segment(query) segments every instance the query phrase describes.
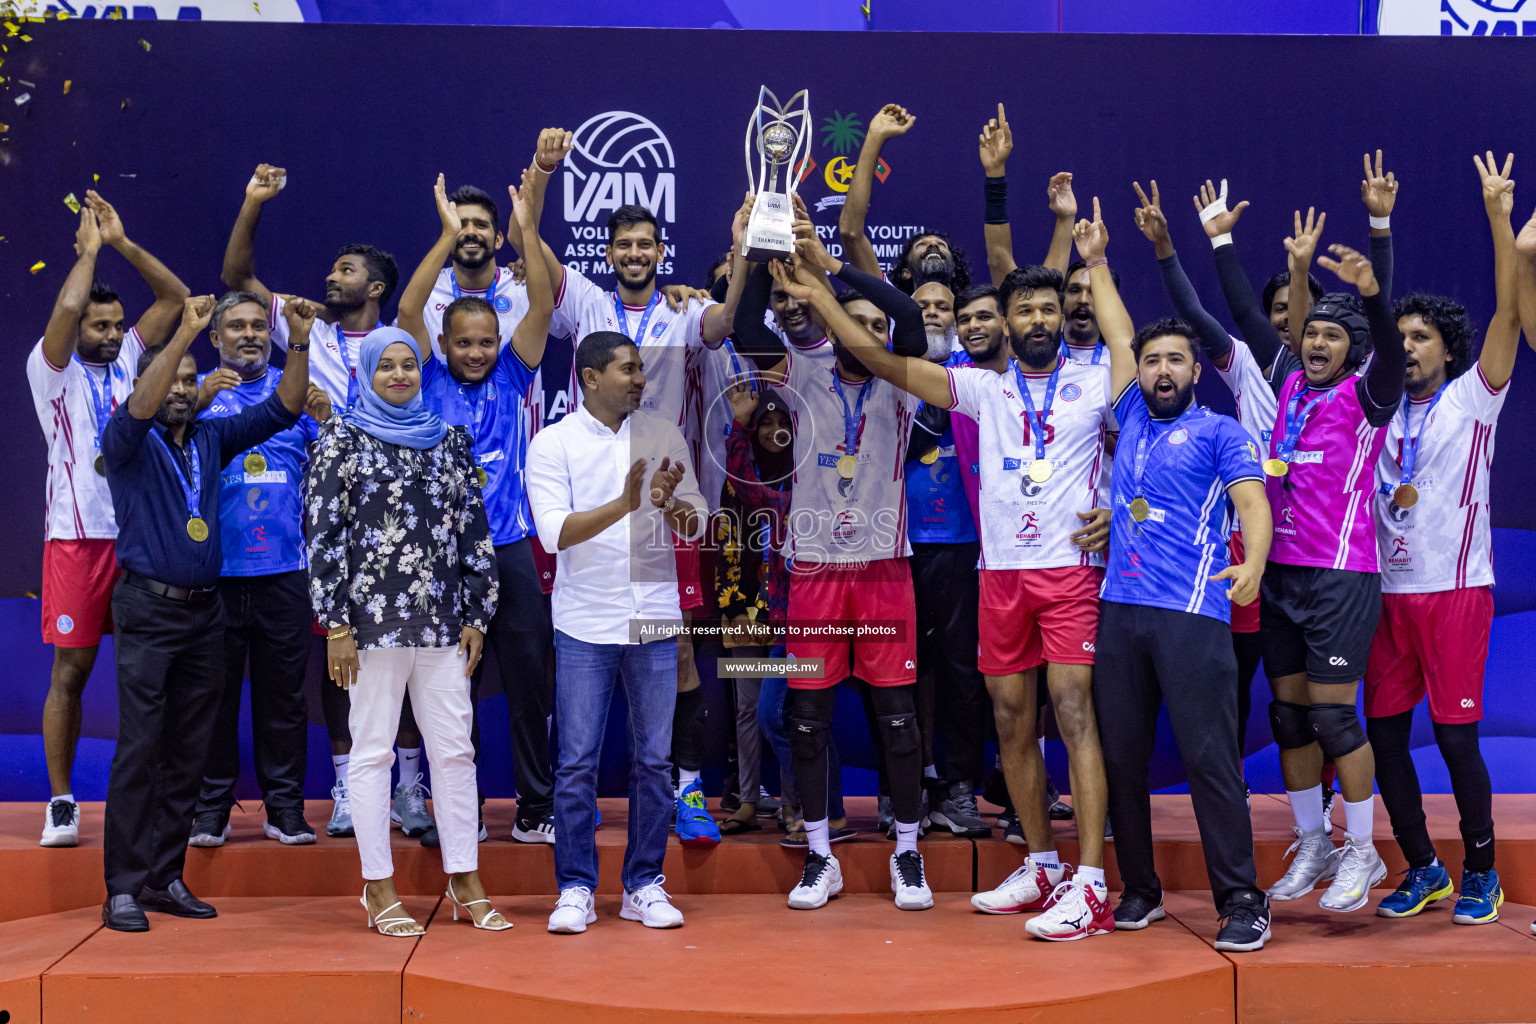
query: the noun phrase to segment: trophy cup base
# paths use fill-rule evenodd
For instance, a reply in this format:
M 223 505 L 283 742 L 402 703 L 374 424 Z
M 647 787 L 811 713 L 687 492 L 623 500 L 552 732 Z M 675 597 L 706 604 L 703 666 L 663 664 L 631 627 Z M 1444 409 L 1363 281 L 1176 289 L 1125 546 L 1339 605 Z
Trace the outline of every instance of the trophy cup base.
M 795 254 L 792 242 L 785 241 L 781 244 L 776 242 L 771 244 L 743 244 L 743 257 L 747 262 L 756 263 L 764 263 L 774 259 L 788 260 Z

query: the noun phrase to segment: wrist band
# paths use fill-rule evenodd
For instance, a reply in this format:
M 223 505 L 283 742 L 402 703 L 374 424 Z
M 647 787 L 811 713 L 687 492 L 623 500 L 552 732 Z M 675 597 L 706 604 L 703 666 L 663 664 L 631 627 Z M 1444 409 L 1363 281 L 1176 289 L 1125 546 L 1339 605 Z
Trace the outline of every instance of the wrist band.
M 353 628 L 349 625 L 339 630 L 328 632 L 325 639 L 329 640 L 340 639 L 349 636 L 353 634 Z
M 1369 216 L 1370 229 L 1390 229 L 1390 215 L 1381 217 Z
M 1006 203 L 1007 197 L 1007 177 L 986 177 L 984 184 L 984 222 L 988 224 L 999 224 L 1008 223 Z
M 1199 217 L 1202 225 L 1220 215 L 1228 212 L 1227 202 L 1228 188 L 1228 183 L 1226 179 L 1222 179 L 1218 196 L 1213 202 L 1200 211 Z
M 1098 266 L 1108 265 L 1107 257 L 1100 257 L 1093 260 L 1087 261 L 1084 265 L 1085 269 L 1091 269 Z
M 302 344 L 289 344 L 287 347 L 288 351 L 293 352 L 301 352 L 306 351 L 310 348 L 310 343 L 304 343 Z
M 1233 237 L 1231 232 L 1227 232 L 1211 238 L 1210 240 L 1213 248 L 1218 248 L 1224 245 L 1233 244 Z
M 546 174 L 550 174 L 557 168 L 558 164 L 549 166 L 544 165 L 541 160 L 540 161 L 536 155 L 535 160 L 535 164 L 536 168 Z

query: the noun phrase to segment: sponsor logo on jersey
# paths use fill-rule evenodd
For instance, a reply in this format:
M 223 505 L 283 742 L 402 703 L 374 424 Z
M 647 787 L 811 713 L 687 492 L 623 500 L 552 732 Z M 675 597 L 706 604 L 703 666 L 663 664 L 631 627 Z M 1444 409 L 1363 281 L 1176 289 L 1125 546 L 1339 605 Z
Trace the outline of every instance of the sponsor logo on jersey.
M 1329 665 L 1336 667 L 1348 667 L 1348 660 L 1339 656 L 1332 656 L 1329 660 Z
M 1463 698 L 1460 702 L 1461 707 L 1465 709 L 1470 709 L 1475 707 L 1476 702 L 1470 698 Z M 1480 847 L 1485 845 L 1488 840 L 1483 841 L 1485 842 L 1477 844 Z
M 1189 434 L 1187 428 L 1178 428 L 1169 435 L 1169 443 L 1173 445 L 1181 445 L 1189 439 Z
M 836 543 L 845 546 L 850 546 L 858 543 L 858 524 L 859 516 L 852 510 L 843 510 L 835 517 L 831 533 L 832 540 Z
M 1071 402 L 1077 400 L 1082 394 L 1082 390 L 1080 386 L 1076 384 L 1069 384 L 1062 388 L 1059 394 L 1059 398 L 1065 402 Z
M 660 338 L 669 325 L 668 321 L 657 322 L 652 328 L 650 332 L 652 338 Z
M 1252 441 L 1244 442 L 1243 450 L 1252 462 L 1256 464 L 1260 462 L 1259 453 L 1257 446 Z
M 1408 566 L 1412 561 L 1412 557 L 1409 551 L 1408 541 L 1406 536 L 1399 535 L 1392 537 L 1393 545 L 1393 550 L 1388 559 L 1389 564 L 1395 566 Z
M 67 634 L 73 631 L 74 625 L 72 618 L 67 615 L 59 615 L 56 621 L 56 628 L 59 633 L 63 634 Z
M 1037 515 L 1033 510 L 1022 513 L 1021 520 L 1021 526 L 1016 535 L 1017 540 L 1036 541 L 1042 536 Z
M 510 312 L 512 308 L 512 301 L 508 296 L 502 295 L 497 295 L 493 302 L 493 307 L 498 314 L 505 314 Z

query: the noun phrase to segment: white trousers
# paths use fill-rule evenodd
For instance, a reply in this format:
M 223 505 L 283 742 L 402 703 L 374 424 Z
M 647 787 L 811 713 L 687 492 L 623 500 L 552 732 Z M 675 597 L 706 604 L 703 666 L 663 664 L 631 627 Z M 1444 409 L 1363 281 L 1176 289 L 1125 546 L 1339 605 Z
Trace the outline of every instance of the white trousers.
M 372 881 L 393 876 L 390 842 L 391 770 L 395 757 L 393 747 L 405 695 L 408 691 L 432 773 L 432 807 L 440 841 L 444 870 L 450 874 L 477 870 L 478 842 L 478 790 L 471 738 L 472 707 L 465 658 L 454 648 L 398 648 L 359 651 L 360 671 L 350 694 L 349 722 L 352 744 L 349 767 L 348 790 L 364 879 Z

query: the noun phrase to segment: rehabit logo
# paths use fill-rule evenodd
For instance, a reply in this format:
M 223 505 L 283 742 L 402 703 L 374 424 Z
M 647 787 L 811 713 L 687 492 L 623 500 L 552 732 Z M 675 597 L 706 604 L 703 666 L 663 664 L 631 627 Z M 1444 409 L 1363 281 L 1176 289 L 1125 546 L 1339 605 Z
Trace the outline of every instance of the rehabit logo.
M 623 205 L 636 204 L 649 209 L 661 222 L 675 223 L 676 186 L 674 153 L 667 137 L 653 121 L 630 111 L 609 111 L 587 119 L 572 135 L 573 152 L 565 159 L 563 215 L 568 222 L 595 222 Z

